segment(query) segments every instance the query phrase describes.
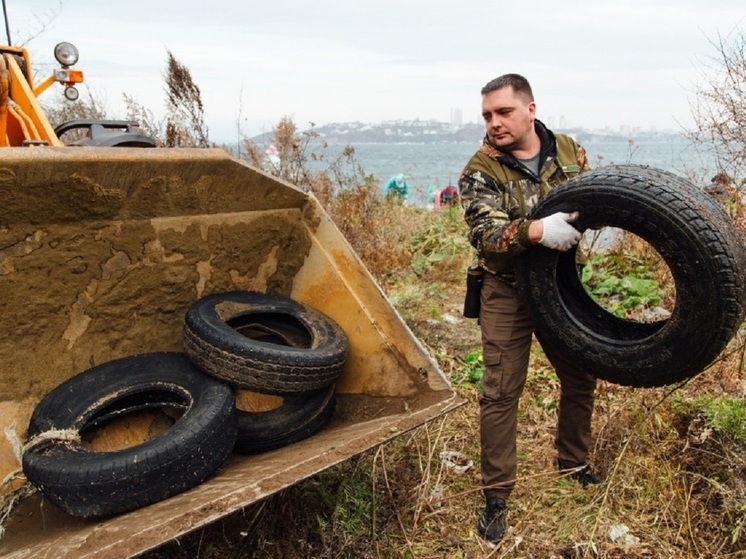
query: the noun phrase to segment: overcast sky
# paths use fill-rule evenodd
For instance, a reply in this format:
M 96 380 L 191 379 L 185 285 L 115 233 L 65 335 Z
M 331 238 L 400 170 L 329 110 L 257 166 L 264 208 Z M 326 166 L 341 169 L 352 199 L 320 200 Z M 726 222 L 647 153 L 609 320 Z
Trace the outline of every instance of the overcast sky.
M 480 120 L 480 89 L 487 81 L 505 72 L 522 73 L 533 85 L 539 118 L 557 127 L 562 117 L 567 125 L 592 128 L 628 126 L 678 130 L 691 125 L 690 103 L 702 73 L 717 53 L 711 42 L 734 35 L 746 25 L 746 8 L 743 0 L 598 0 L 509 2 L 497 0 L 211 0 L 127 0 L 6 0 L 12 42 L 29 47 L 35 61 L 51 69 L 53 45 L 61 41 L 73 42 L 81 52 L 78 67 L 84 71 L 89 91 L 106 99 L 112 117 L 124 117 L 121 101 L 123 91 L 161 117 L 165 113 L 164 74 L 168 50 L 189 70 L 202 93 L 206 120 L 212 141 L 233 141 L 240 131 L 251 136 L 270 129 L 284 116 L 290 116 L 302 130 L 313 123 L 415 119 L 449 121 L 452 107 L 462 109 L 464 123 Z M 43 95 L 62 95 L 59 86 Z

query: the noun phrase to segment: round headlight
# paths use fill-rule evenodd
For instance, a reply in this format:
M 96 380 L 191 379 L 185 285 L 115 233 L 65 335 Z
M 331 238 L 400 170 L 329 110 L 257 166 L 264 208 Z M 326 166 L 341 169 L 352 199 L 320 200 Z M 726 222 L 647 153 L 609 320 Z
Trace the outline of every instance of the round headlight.
M 79 56 L 78 50 L 73 44 L 66 42 L 61 42 L 55 46 L 54 55 L 57 61 L 64 66 L 71 66 L 77 63 Z
M 70 101 L 74 101 L 78 99 L 79 98 L 79 94 L 78 90 L 74 87 L 71 86 L 64 89 L 64 96 Z

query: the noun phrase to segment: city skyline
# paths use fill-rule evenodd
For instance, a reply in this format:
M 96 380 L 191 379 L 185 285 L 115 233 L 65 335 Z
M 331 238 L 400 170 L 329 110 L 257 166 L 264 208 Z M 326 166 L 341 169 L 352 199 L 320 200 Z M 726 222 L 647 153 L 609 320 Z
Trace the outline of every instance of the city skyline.
M 345 122 L 334 121 L 326 123 L 314 123 L 314 128 L 318 129 L 338 125 L 347 125 L 358 124 L 364 126 L 384 127 L 391 126 L 415 126 L 426 127 L 432 125 L 442 126 L 446 125 L 452 128 L 472 127 L 483 129 L 483 123 L 472 121 L 463 122 L 463 119 L 458 118 L 458 108 L 451 108 L 451 119 L 447 121 L 435 119 L 425 119 L 417 118 L 385 119 L 378 121 L 364 121 L 356 120 Z M 632 135 L 648 133 L 673 134 L 683 134 L 685 130 L 667 129 L 662 129 L 652 126 L 646 128 L 624 124 L 616 126 L 608 125 L 597 127 L 591 127 L 573 124 L 561 115 L 557 120 L 551 116 L 545 120 L 539 119 L 551 129 L 562 130 L 580 130 L 591 133 L 623 135 Z

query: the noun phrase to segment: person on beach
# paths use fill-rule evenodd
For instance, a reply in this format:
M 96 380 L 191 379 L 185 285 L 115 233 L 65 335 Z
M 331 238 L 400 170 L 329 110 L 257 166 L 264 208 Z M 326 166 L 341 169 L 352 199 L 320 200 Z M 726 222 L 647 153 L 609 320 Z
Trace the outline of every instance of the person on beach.
M 406 201 L 409 195 L 409 186 L 403 174 L 400 173 L 392 177 L 391 177 L 385 187 L 386 198 L 392 196 L 404 201 Z
M 459 193 L 457 188 L 452 185 L 448 185 L 443 189 L 439 192 L 440 204 L 442 206 L 450 206 L 457 205 L 459 201 Z
M 526 381 L 534 326 L 526 305 L 519 295 L 513 270 L 514 257 L 539 245 L 561 251 L 571 250 L 582 236 L 571 224 L 578 216 L 577 212 L 559 212 L 541 219 L 528 219 L 527 215 L 538 200 L 552 188 L 589 168 L 585 150 L 570 137 L 552 132 L 536 118 L 536 106 L 529 81 L 517 74 L 506 74 L 487 83 L 481 90 L 486 135 L 481 146 L 468 162 L 458 181 L 471 244 L 476 250 L 484 272 L 480 298 L 479 322 L 481 329 L 484 362 L 483 393 L 480 399 L 480 431 L 482 484 L 486 505 L 478 523 L 478 532 L 487 541 L 497 544 L 505 535 L 507 502 L 517 478 L 516 440 L 518 403 Z M 559 356 L 547 355 L 559 378 L 561 387 L 555 443 L 558 469 L 580 483 L 584 488 L 601 482 L 586 463 L 591 440 L 591 425 L 596 383 L 594 377 L 568 367 Z

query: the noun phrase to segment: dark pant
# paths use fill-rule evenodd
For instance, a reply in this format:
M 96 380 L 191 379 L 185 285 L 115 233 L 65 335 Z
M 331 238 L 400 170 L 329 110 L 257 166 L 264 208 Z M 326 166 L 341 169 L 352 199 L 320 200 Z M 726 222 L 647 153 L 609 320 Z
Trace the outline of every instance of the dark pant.
M 526 381 L 533 330 L 533 323 L 528 310 L 515 288 L 496 278 L 493 274 L 485 273 L 481 296 L 480 326 L 481 325 L 485 371 L 483 379 L 483 395 L 480 400 L 481 465 L 485 497 L 507 498 L 513 488 L 517 474 L 516 442 L 518 404 Z M 557 429 L 555 443 L 559 460 L 567 467 L 584 464 L 591 441 L 591 422 L 596 382 L 592 376 L 572 370 L 558 358 L 548 355 L 559 377 L 561 386 Z

